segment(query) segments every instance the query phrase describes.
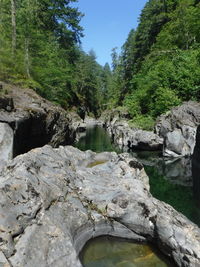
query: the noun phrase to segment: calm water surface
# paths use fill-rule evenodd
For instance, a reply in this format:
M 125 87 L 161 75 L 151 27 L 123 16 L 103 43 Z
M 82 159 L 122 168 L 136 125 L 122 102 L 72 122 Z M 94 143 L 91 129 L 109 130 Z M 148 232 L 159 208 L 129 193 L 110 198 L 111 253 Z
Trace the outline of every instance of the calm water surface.
M 148 245 L 137 244 L 119 239 L 115 239 L 110 237 L 99 237 L 88 242 L 81 253 L 80 257 L 82 262 L 85 267 L 167 267 L 167 266 L 171 267 L 176 266 L 152 247 Z M 177 165 L 171 164 L 166 165 L 166 162 L 158 152 L 131 152 L 131 154 L 144 164 L 145 169 L 150 179 L 150 186 L 152 195 L 157 198 L 170 204 L 177 210 L 181 212 L 191 220 L 200 226 L 200 206 L 199 208 L 193 196 L 192 187 L 184 186 L 177 182 L 178 176 L 175 175 L 177 169 L 180 168 L 178 161 L 174 163 Z M 96 152 L 113 151 L 119 153 L 124 152 L 116 146 L 112 144 L 109 136 L 103 128 L 95 125 L 95 127 L 87 129 L 86 133 L 75 146 L 84 151 L 89 149 Z M 183 173 L 188 171 L 182 169 Z
M 175 177 L 175 171 L 179 169 L 180 171 L 182 168 L 182 176 L 187 172 L 189 167 L 185 165 L 185 170 L 183 166 L 179 165 L 177 159 L 174 163 L 166 164 L 166 161 L 161 157 L 160 153 L 156 152 L 141 152 L 136 151 L 134 152 L 130 152 L 131 154 L 144 164 L 145 169 L 150 179 L 150 190 L 153 196 L 173 206 L 177 210 L 182 213 L 195 223 L 200 227 L 200 203 L 194 199 L 193 195 L 193 191 L 191 186 L 186 186 L 181 184 L 180 177 Z M 84 151 L 89 149 L 97 152 L 110 151 L 114 151 L 118 153 L 123 152 L 118 146 L 112 144 L 110 136 L 106 132 L 102 127 L 98 126 L 93 126 L 95 127 L 88 128 L 85 135 L 82 137 L 76 145 L 79 149 Z
M 154 248 L 147 245 L 141 245 L 127 241 L 127 240 L 112 238 L 107 236 L 105 237 L 99 237 L 91 240 L 87 243 L 82 252 L 80 256 L 82 262 L 84 267 L 174 267 L 175 265 L 165 257 L 158 252 Z

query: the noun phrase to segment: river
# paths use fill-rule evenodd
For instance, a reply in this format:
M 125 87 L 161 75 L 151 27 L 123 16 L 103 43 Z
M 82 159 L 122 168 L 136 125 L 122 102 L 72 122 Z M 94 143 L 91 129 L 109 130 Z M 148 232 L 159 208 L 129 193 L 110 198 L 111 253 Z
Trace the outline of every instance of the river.
M 198 207 L 194 198 L 191 181 L 190 162 L 188 161 L 184 162 L 180 159 L 176 160 L 167 161 L 162 157 L 160 152 L 131 151 L 130 154 L 138 159 L 143 165 L 149 177 L 150 185 L 150 190 L 153 196 L 173 206 L 177 210 L 182 213 L 192 221 L 200 226 L 200 213 Z M 171 267 L 176 265 L 164 256 L 150 244 L 136 244 L 130 241 L 107 237 L 100 237 L 90 240 L 85 246 L 80 255 L 81 261 L 84 267 L 112 267 L 116 266 L 121 267 L 138 267 L 142 266 L 149 267 Z M 103 128 L 99 126 L 95 126 L 93 127 L 89 127 L 76 144 L 75 146 L 83 151 L 90 150 L 97 152 L 110 151 L 114 151 L 118 153 L 124 152 L 117 146 L 111 142 L 111 138 Z
M 197 201 L 193 195 L 192 185 L 192 181 L 190 169 L 190 164 L 189 160 L 185 159 L 166 160 L 162 157 L 160 152 L 140 151 L 134 151 L 130 152 L 130 154 L 138 159 L 144 166 L 145 170 L 149 177 L 150 183 L 150 191 L 154 197 L 169 204 L 199 226 L 200 228 L 200 208 Z M 91 150 L 97 152 L 110 151 L 114 151 L 118 153 L 124 152 L 116 145 L 112 144 L 110 136 L 107 133 L 101 126 L 96 126 L 87 128 L 86 132 L 79 140 L 77 144 L 76 142 L 76 147 L 83 151 L 87 150 Z

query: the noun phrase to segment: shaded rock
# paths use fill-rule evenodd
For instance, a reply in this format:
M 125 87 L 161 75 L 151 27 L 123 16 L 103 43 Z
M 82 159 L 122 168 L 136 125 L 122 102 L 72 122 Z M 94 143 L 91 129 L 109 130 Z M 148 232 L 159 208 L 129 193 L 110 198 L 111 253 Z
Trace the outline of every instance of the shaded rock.
M 24 266 L 82 266 L 77 256 L 83 246 L 90 238 L 102 235 L 109 235 L 127 238 L 137 241 L 152 241 L 167 255 L 173 258 L 178 266 L 200 266 L 200 229 L 185 217 L 177 212 L 170 206 L 152 197 L 149 191 L 148 177 L 140 164 L 136 165 L 136 159 L 131 158 L 128 154 L 104 153 L 97 154 L 91 151 L 82 152 L 72 147 L 61 147 L 54 149 L 48 145 L 44 147 L 35 149 L 10 161 L 1 171 L 0 188 L 0 247 L 3 254 L 13 267 Z M 93 161 L 102 163 L 88 167 Z
M 193 101 L 189 101 L 178 107 L 173 108 L 171 111 L 166 114 L 161 116 L 158 120 L 155 128 L 157 133 L 160 137 L 164 138 L 164 156 L 179 157 L 184 156 L 188 156 L 192 155 L 194 149 L 195 143 L 195 138 L 197 126 L 200 124 L 200 103 L 195 102 Z
M 194 150 L 194 152 L 192 158 L 192 169 L 193 187 L 194 195 L 198 205 L 200 208 L 200 126 L 198 126 L 196 136 L 196 144 Z
M 13 110 L 14 109 L 14 105 L 13 100 L 12 98 L 4 95 L 5 96 L 0 96 L 0 109 L 3 109 L 9 112 Z
M 12 99 L 13 106 L 9 111 L 1 98 L 0 101 L 0 122 L 6 123 L 10 125 L 14 132 L 14 142 L 13 155 L 15 156 L 26 152 L 33 148 L 42 146 L 46 144 L 50 144 L 54 147 L 61 145 L 72 144 L 75 139 L 76 133 L 76 126 L 73 122 L 74 115 L 68 112 L 37 95 L 32 89 L 24 89 L 8 84 L 2 83 L 4 88 L 7 90 L 8 94 L 7 99 Z

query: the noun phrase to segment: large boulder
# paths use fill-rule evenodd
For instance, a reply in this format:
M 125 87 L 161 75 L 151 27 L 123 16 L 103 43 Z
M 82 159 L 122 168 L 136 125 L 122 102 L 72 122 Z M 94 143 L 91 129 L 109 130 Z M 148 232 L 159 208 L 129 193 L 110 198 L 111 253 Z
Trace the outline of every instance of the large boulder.
M 0 97 L 0 122 L 8 124 L 13 129 L 14 135 L 13 155 L 15 156 L 26 152 L 33 148 L 42 146 L 46 144 L 49 144 L 53 146 L 72 144 L 75 139 L 77 125 L 74 121 L 74 114 L 67 112 L 60 107 L 55 105 L 36 94 L 37 93 L 30 89 L 25 89 L 7 84 L 3 83 L 3 88 L 7 91 L 6 99 L 11 99 L 5 103 L 5 97 Z M 10 106 L 7 104 L 11 103 Z
M 105 115 L 103 119 L 104 123 L 104 126 L 112 138 L 112 140 L 122 148 L 124 149 L 139 150 L 148 150 L 153 151 L 158 150 L 162 150 L 163 144 L 163 138 L 159 137 L 158 135 L 151 131 L 147 131 L 136 128 L 134 128 L 130 127 L 127 121 L 128 115 L 124 114 L 121 114 L 121 112 L 113 111 L 115 112 L 108 113 L 106 117 Z
M 97 154 L 91 151 L 82 152 L 72 147 L 60 147 L 54 150 L 50 145 L 30 151 L 17 157 L 1 170 L 0 189 L 0 250 L 0 260 L 4 265 L 16 267 L 49 266 L 62 266 L 77 267 L 81 266 L 78 255 L 86 242 L 91 238 L 102 235 L 108 235 L 128 238 L 132 240 L 153 242 L 161 251 L 173 259 L 178 266 L 200 266 L 200 229 L 185 217 L 176 211 L 170 206 L 152 197 L 149 191 L 148 178 L 141 164 L 135 158 L 130 158 L 128 154 L 104 153 Z
M 200 103 L 194 102 L 195 101 L 190 101 L 184 103 L 180 106 L 174 108 L 166 114 L 161 116 L 158 120 L 155 128 L 157 133 L 160 137 L 164 138 L 164 156 L 179 157 L 184 156 L 188 156 L 192 155 L 194 149 L 196 132 L 197 127 L 200 123 Z

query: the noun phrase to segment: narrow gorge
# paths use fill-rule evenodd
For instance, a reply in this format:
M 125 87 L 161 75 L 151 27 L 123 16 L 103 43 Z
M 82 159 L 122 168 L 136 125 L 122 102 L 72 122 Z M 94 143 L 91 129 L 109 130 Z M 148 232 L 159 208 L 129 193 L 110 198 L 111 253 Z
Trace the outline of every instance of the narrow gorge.
M 120 152 L 120 148 L 110 142 L 106 136 L 106 146 L 102 146 L 102 137 L 97 130 L 99 148 L 105 150 L 110 146 L 110 152 L 95 153 L 89 150 L 83 152 L 71 146 L 62 146 L 67 144 L 71 144 L 77 139 L 83 140 L 86 125 L 74 114 L 70 114 L 41 98 L 31 91 L 13 87 L 6 85 L 13 104 L 12 109 L 3 107 L 0 112 L 2 126 L 10 128 L 8 138 L 2 137 L 1 155 L 7 154 L 8 162 L 1 162 L 0 172 L 1 176 L 0 186 L 1 196 L 1 212 L 2 216 L 0 220 L 0 246 L 1 250 L 0 261 L 3 266 L 78 266 L 82 266 L 79 255 L 87 241 L 100 236 L 111 236 L 125 239 L 136 243 L 153 245 L 168 258 L 162 261 L 165 266 L 200 266 L 200 228 L 174 209 L 169 205 L 153 197 L 150 191 L 149 180 L 142 163 L 132 155 L 127 153 L 118 154 L 112 151 L 116 149 Z M 13 148 L 15 159 L 10 159 L 11 153 Z M 96 122 L 90 118 L 89 122 L 90 126 Z M 148 263 L 154 262 L 153 257 Z M 97 145 L 93 150 L 99 150 Z M 102 119 L 99 124 L 104 125 Z M 152 252 L 147 252 L 153 255 L 157 255 Z M 87 146 L 92 144 L 87 141 Z

